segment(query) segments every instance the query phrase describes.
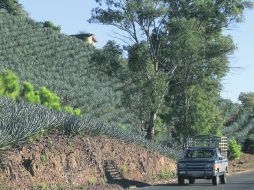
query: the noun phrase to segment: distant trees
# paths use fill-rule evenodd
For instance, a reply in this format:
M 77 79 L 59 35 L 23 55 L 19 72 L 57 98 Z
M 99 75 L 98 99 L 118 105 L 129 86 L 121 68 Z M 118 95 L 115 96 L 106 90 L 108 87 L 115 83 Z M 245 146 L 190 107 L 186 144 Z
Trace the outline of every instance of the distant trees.
M 241 102 L 243 106 L 247 108 L 247 107 L 252 108 L 254 108 L 254 92 L 244 93 L 243 92 L 241 93 L 240 94 L 238 98 Z
M 46 21 L 42 23 L 44 27 L 53 29 L 54 30 L 58 32 L 60 32 L 61 31 L 61 27 L 59 26 L 55 26 L 53 22 L 50 21 Z
M 11 14 L 21 16 L 26 16 L 28 15 L 26 11 L 25 12 L 22 6 L 17 0 L 0 0 L 0 9 L 4 9 L 8 11 Z
M 230 26 L 231 22 L 237 22 L 241 21 L 243 10 L 253 4 L 249 1 L 238 0 L 226 1 L 175 1 L 149 0 L 142 1 L 128 0 L 119 0 L 115 1 L 107 0 L 96 0 L 99 6 L 92 10 L 92 16 L 89 22 L 111 25 L 119 29 L 122 33 L 123 40 L 129 43 L 125 48 L 128 54 L 128 63 L 124 73 L 124 77 L 123 100 L 129 108 L 135 108 L 139 113 L 140 120 L 146 122 L 147 136 L 148 139 L 152 139 L 155 133 L 156 122 L 158 115 L 162 114 L 171 120 L 169 121 L 184 138 L 197 134 L 210 133 L 210 132 L 217 133 L 218 129 L 221 124 L 221 120 L 219 112 L 216 106 L 218 102 L 221 78 L 225 75 L 228 70 L 228 55 L 233 51 L 235 47 L 230 36 L 223 35 L 222 30 Z M 169 113 L 164 113 L 166 109 Z M 164 109 L 166 104 L 168 108 Z

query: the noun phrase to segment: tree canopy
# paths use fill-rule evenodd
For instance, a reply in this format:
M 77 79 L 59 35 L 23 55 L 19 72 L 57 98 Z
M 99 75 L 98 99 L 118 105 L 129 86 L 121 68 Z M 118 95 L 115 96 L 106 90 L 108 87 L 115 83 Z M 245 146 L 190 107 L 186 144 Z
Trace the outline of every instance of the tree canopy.
M 124 99 L 129 107 L 133 103 L 139 111 L 141 118 L 147 123 L 147 138 L 151 139 L 153 136 L 157 117 L 161 112 L 162 107 L 166 104 L 174 108 L 171 112 L 170 118 L 174 120 L 173 125 L 186 136 L 201 133 L 215 132 L 214 127 L 220 123 L 219 113 L 217 111 L 216 105 L 219 95 L 221 78 L 228 72 L 228 55 L 232 53 L 235 48 L 232 38 L 223 34 L 222 31 L 230 26 L 233 22 L 241 22 L 243 15 L 244 8 L 253 7 L 251 1 L 240 0 L 220 1 L 208 0 L 210 1 L 196 0 L 192 1 L 184 0 L 177 1 L 159 0 L 118 0 L 114 1 L 110 0 L 96 0 L 99 6 L 92 10 L 92 16 L 89 22 L 111 25 L 117 28 L 121 31 L 120 35 L 129 43 L 126 48 L 128 52 L 128 71 L 129 77 L 125 77 Z M 183 130 L 191 132 L 185 134 Z M 187 115 L 183 114 L 189 110 Z M 214 112 L 214 114 L 205 114 Z

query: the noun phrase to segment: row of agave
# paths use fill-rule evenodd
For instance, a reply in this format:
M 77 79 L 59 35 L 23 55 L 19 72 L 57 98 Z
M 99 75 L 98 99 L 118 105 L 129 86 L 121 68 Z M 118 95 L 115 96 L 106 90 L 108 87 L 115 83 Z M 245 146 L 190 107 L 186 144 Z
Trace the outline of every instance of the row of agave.
M 121 93 L 115 90 L 120 84 L 115 80 L 93 69 L 93 63 L 89 60 L 93 51 L 93 47 L 87 45 L 79 39 L 58 33 L 58 32 L 45 28 L 41 25 L 29 19 L 16 17 L 0 11 L 1 20 L 0 25 L 1 44 L 0 49 L 0 71 L 8 69 L 16 73 L 22 81 L 28 81 L 33 83 L 35 87 L 45 86 L 49 89 L 57 94 L 62 98 L 61 102 L 65 105 L 81 108 L 82 113 L 89 114 L 95 118 L 99 118 L 110 124 L 127 123 L 130 121 L 136 121 L 136 117 L 132 113 L 127 113 L 124 108 L 120 108 L 121 100 Z
M 235 138 L 239 143 L 243 143 L 246 139 L 248 135 L 254 128 L 254 109 L 252 108 L 245 108 L 241 107 L 240 109 L 236 110 L 236 112 L 231 114 L 233 115 L 232 116 L 228 118 L 236 118 L 230 122 L 230 125 L 225 126 L 222 130 L 222 133 L 230 138 Z
M 95 120 L 88 116 L 82 118 L 76 117 L 70 114 L 63 112 L 58 112 L 47 108 L 41 105 L 33 104 L 28 104 L 25 102 L 18 102 L 18 103 L 4 97 L 0 97 L 0 150 L 8 147 L 21 141 L 23 141 L 39 132 L 43 129 L 48 131 L 55 130 L 59 130 L 64 132 L 68 135 L 86 134 L 91 135 L 105 135 L 114 138 L 123 140 L 129 143 L 134 143 L 150 149 L 154 151 L 158 152 L 166 156 L 175 157 L 179 156 L 179 152 L 177 150 L 163 146 L 160 144 L 150 141 L 146 140 L 141 132 L 130 130 L 122 129 L 115 126 L 108 125 L 101 122 Z

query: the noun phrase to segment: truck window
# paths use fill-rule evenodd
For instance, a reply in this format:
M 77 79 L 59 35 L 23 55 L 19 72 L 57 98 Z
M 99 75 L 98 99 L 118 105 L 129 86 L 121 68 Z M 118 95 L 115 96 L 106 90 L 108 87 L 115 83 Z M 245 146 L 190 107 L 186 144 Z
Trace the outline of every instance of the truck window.
M 216 155 L 215 154 L 214 150 L 187 150 L 185 156 L 185 158 L 212 158 Z

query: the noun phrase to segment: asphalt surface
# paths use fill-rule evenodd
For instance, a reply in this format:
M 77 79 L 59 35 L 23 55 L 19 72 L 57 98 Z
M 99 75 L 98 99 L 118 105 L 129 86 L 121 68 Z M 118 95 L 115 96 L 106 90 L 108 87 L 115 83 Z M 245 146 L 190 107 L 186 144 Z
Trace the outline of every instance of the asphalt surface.
M 226 184 L 220 184 L 217 186 L 212 185 L 212 181 L 210 180 L 196 180 L 195 184 L 191 185 L 188 184 L 188 180 L 185 180 L 185 185 L 183 186 L 179 186 L 176 184 L 166 184 L 162 186 L 152 186 L 141 188 L 138 189 L 145 190 L 216 190 L 254 190 L 254 171 L 251 172 L 248 172 L 240 174 L 235 174 L 231 176 L 227 176 L 227 180 Z

